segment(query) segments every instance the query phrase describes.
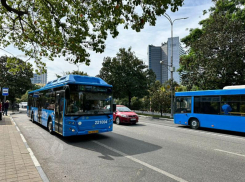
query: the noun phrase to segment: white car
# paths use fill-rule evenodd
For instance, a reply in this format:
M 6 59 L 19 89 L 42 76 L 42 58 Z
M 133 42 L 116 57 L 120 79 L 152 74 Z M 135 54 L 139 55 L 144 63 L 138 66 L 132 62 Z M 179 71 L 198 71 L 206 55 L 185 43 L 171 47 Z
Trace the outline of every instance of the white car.
M 27 108 L 27 102 L 20 102 L 19 104 L 19 108 Z

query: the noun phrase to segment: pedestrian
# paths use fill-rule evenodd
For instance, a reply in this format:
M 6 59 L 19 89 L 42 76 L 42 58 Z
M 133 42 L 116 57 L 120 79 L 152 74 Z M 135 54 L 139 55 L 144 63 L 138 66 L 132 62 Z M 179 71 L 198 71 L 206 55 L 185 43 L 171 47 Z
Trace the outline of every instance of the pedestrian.
M 9 106 L 9 101 L 7 100 L 4 104 L 4 110 L 6 117 L 7 115 L 7 114 Z
M 2 103 L 2 110 L 1 111 L 3 116 L 4 114 L 4 100 Z
M 0 120 L 2 120 L 2 103 L 0 99 Z
M 224 103 L 224 105 L 222 107 L 222 112 L 223 110 L 225 115 L 229 115 L 230 113 L 228 112 L 232 111 L 232 109 L 230 105 L 226 103 Z

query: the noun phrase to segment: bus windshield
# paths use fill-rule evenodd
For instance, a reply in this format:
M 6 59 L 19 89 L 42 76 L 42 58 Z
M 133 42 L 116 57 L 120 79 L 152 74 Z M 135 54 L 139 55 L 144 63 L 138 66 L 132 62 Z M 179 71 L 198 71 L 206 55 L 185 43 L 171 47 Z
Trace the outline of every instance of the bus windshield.
M 112 114 L 113 110 L 112 104 L 112 95 L 111 88 L 105 88 L 107 87 L 99 88 L 95 86 L 82 86 L 84 87 L 76 86 L 71 86 L 70 89 L 71 87 L 70 99 L 67 99 L 66 108 L 66 115 L 103 115 Z

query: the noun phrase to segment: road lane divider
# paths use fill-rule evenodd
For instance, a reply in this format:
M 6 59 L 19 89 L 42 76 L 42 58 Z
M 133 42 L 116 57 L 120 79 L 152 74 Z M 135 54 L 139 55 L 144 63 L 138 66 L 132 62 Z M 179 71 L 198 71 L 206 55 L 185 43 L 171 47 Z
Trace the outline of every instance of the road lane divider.
M 97 141 L 92 141 L 95 143 L 101 146 L 118 154 L 123 156 L 124 157 L 144 166 L 151 169 L 168 177 L 180 182 L 187 182 L 187 181 L 181 178 L 167 172 L 156 167 L 142 161 L 137 159 L 122 152 L 117 150 L 102 143 Z
M 230 154 L 235 155 L 242 157 L 245 157 L 245 155 L 236 153 L 223 150 L 217 149 L 215 149 L 213 150 L 217 151 Z

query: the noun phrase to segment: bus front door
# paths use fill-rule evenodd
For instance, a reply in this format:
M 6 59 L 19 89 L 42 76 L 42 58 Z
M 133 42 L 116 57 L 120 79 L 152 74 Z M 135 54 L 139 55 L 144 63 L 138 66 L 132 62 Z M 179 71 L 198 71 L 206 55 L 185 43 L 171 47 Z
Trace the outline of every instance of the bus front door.
M 61 134 L 62 136 L 63 134 L 63 116 L 64 100 L 64 91 L 57 91 L 56 94 L 55 111 L 55 131 Z

